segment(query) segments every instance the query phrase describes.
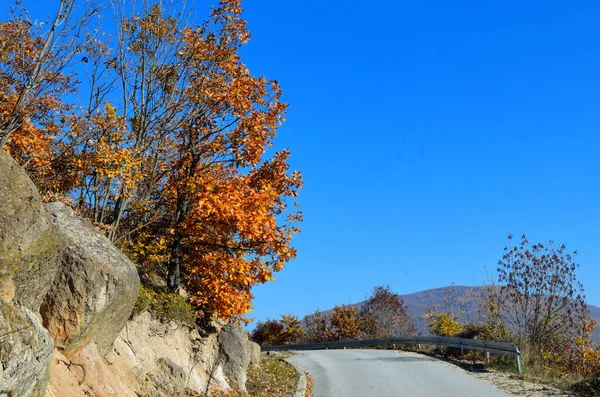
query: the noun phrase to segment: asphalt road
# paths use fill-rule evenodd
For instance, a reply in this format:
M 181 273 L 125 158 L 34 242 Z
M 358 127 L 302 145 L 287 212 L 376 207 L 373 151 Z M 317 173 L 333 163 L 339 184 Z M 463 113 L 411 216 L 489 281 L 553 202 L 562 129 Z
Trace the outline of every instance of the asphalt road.
M 287 360 L 304 371 L 309 372 L 314 381 L 314 397 L 469 397 L 509 397 L 504 392 L 468 374 L 429 357 L 395 351 L 359 349 L 354 350 L 329 350 L 297 352 Z

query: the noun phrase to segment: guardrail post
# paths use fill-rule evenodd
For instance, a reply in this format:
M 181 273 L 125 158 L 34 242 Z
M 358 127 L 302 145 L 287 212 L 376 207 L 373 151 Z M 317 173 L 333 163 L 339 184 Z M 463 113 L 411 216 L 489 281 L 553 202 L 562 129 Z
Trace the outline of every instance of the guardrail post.
M 490 353 L 488 352 L 486 352 L 486 361 L 489 365 L 490 359 Z
M 520 352 L 518 348 L 517 346 L 516 357 L 518 373 L 521 374 L 522 372 L 521 362 L 520 357 Z
M 422 350 L 421 349 L 421 344 L 418 344 L 418 351 Z

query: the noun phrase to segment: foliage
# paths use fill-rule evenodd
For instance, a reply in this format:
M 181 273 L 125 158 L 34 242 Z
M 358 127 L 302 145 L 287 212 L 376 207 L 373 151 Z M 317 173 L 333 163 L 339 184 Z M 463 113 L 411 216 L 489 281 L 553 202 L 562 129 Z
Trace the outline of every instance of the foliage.
M 579 265 L 573 260 L 577 252 L 568 253 L 565 245 L 555 246 L 552 241 L 547 245 L 542 243 L 530 244 L 524 234 L 519 245 L 505 248 L 505 252 L 498 264 L 498 281 L 500 288 L 490 289 L 494 315 L 514 333 L 518 344 L 531 363 L 543 367 L 547 362 L 561 372 L 566 370 L 566 358 L 570 353 L 589 318 L 582 285 L 577 281 L 575 272 Z
M 287 315 L 282 315 L 280 320 L 276 320 L 268 319 L 264 322 L 257 322 L 256 326 L 251 335 L 252 340 L 261 345 L 271 345 L 292 344 L 301 341 L 304 337 L 305 333 L 301 326 L 301 324 L 297 317 L 289 314 Z
M 416 331 L 413 320 L 409 314 L 405 304 L 398 294 L 392 293 L 389 286 L 376 286 L 367 301 L 361 307 L 359 313 L 361 321 L 361 325 L 364 336 L 368 338 L 387 337 L 396 337 L 414 335 Z
M 455 335 L 457 337 L 469 339 L 477 339 L 504 342 L 513 342 L 514 338 L 511 332 L 504 324 L 486 323 L 468 323 L 462 327 L 462 331 Z
M 583 325 L 580 331 L 580 334 L 575 337 L 574 346 L 572 347 L 567 366 L 569 372 L 581 375 L 586 378 L 600 378 L 600 346 L 594 345 L 591 335 L 597 325 L 595 321 L 588 319 Z
M 264 322 L 258 321 L 255 327 L 251 334 L 251 339 L 260 345 L 276 345 L 281 344 L 281 336 L 284 332 L 284 326 L 279 320 L 273 319 L 268 319 Z
M 425 316 L 428 328 L 432 334 L 444 337 L 455 337 L 463 331 L 463 327 L 458 320 L 458 317 L 448 312 L 440 312 L 436 310 L 427 309 Z
M 239 0 L 221 0 L 202 24 L 192 25 L 191 9 L 165 1 L 133 3 L 114 2 L 112 9 L 117 26 L 113 37 L 102 36 L 98 27 L 89 26 L 101 10 L 94 1 L 85 2 L 85 8 L 75 13 L 73 0 L 61 0 L 54 20 L 46 30 L 28 20 L 26 10 L 13 13 L 11 20 L 0 23 L 0 140 L 21 165 L 26 167 L 45 197 L 69 197 L 80 214 L 94 222 L 142 268 L 166 275 L 170 293 L 184 285 L 193 304 L 203 311 L 226 320 L 236 320 L 250 311 L 253 285 L 267 282 L 297 254 L 291 243 L 302 217 L 288 202 L 296 197 L 302 184 L 300 173 L 289 170 L 289 151 L 268 152 L 287 109 L 278 82 L 252 75 L 242 62 L 239 52 L 250 38 Z M 77 73 L 86 73 L 85 83 L 79 83 Z M 76 95 L 80 92 L 90 93 L 85 100 Z
M 171 320 L 190 325 L 194 324 L 197 316 L 196 312 L 190 304 L 181 295 L 170 293 L 165 290 L 148 288 L 141 285 L 139 294 L 133 310 L 133 316 L 147 310 L 152 313 L 153 316 L 164 322 L 172 321 Z
M 316 310 L 314 313 L 304 318 L 305 340 L 307 342 L 321 342 L 328 341 L 331 337 L 331 333 L 329 327 L 329 322 L 327 317 L 320 311 Z
M 342 305 L 340 306 L 336 305 L 333 310 L 330 322 L 330 333 L 333 339 L 341 340 L 354 339 L 358 338 L 361 330 L 360 325 L 360 319 L 356 307 L 348 305 Z

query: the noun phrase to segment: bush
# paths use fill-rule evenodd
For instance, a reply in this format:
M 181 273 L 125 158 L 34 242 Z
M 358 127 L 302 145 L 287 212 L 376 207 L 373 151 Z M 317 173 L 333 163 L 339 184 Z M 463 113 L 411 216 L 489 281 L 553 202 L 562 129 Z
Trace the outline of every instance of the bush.
M 362 337 L 371 338 L 414 335 L 416 331 L 413 320 L 408 312 L 407 306 L 398 294 L 392 292 L 390 286 L 376 286 L 373 290 L 372 294 L 362 306 L 358 312 Z
M 300 322 L 296 316 L 290 315 L 282 315 L 280 320 L 276 320 L 268 319 L 264 322 L 258 322 L 251 335 L 252 340 L 261 345 L 273 345 L 292 344 L 301 341 L 304 337 L 305 333 L 301 326 Z
M 195 322 L 197 315 L 191 304 L 178 294 L 169 293 L 165 288 L 150 288 L 140 285 L 140 291 L 132 313 L 134 316 L 145 311 L 149 311 L 153 316 L 163 322 L 174 321 L 192 326 Z
M 329 327 L 329 320 L 324 314 L 317 310 L 312 314 L 304 318 L 304 327 L 306 331 L 305 333 L 304 340 L 306 342 L 321 342 L 328 341 L 331 337 L 331 333 Z
M 428 327 L 431 333 L 438 336 L 447 337 L 455 337 L 463 331 L 463 327 L 458 320 L 458 317 L 448 312 L 441 312 L 434 310 L 427 309 L 427 311 L 425 315 Z

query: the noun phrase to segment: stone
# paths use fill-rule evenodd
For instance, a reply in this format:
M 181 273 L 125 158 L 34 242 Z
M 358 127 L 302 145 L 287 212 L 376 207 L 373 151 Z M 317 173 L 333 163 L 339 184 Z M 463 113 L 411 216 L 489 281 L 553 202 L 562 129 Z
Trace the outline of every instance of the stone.
M 135 397 L 139 395 L 122 383 L 119 375 L 112 372 L 109 364 L 100 356 L 95 342 L 87 345 L 70 358 L 65 357 L 58 350 L 54 350 L 54 358 L 50 367 L 50 379 L 46 397 Z
M 4 302 L 17 301 L 36 313 L 57 272 L 59 263 L 60 244 L 54 232 L 49 215 L 44 207 L 40 196 L 35 186 L 27 174 L 10 156 L 6 151 L 0 148 L 0 208 L 0 300 Z
M 43 327 L 35 313 L 25 306 L 11 303 L 0 302 L 0 368 L 4 369 L 0 373 L 0 396 L 40 397 L 45 394 L 49 376 L 49 368 L 54 349 L 53 341 L 47 330 Z
M 246 391 L 246 386 L 247 370 L 250 363 L 250 353 L 248 347 L 248 338 L 243 328 L 238 325 L 229 324 L 222 329 L 218 337 L 222 363 L 225 376 L 230 381 L 230 385 L 234 388 Z
M 223 390 L 229 389 L 218 358 L 218 343 L 216 334 L 200 339 L 193 336 L 194 332 L 189 327 L 182 325 L 174 329 L 170 325 L 153 318 L 149 312 L 143 312 L 129 321 L 115 342 L 113 350 L 104 358 L 113 372 L 118 373 L 124 384 L 144 396 L 164 396 L 172 393 L 183 392 L 181 382 L 172 380 L 181 379 L 179 368 L 183 369 L 185 389 L 190 389 L 201 395 L 205 395 L 206 390 L 212 387 Z
M 249 340 L 247 345 L 250 357 L 250 366 L 260 366 L 261 358 L 261 346 L 254 342 Z
M 168 395 L 175 393 L 184 393 L 186 384 L 186 375 L 182 367 L 176 364 L 168 358 L 162 357 L 158 359 L 157 365 L 158 363 L 159 372 L 162 376 L 162 380 L 160 383 L 163 387 L 168 387 L 168 389 L 164 390 Z
M 109 352 L 114 341 L 124 327 L 131 313 L 139 292 L 139 279 L 135 265 L 95 227 L 90 223 L 77 216 L 73 210 L 61 203 L 50 203 L 46 205 L 57 234 L 63 244 L 60 269 L 40 308 L 40 312 L 45 326 L 53 337 L 57 348 L 68 358 L 78 350 L 91 343 L 96 343 L 99 353 L 103 356 Z

